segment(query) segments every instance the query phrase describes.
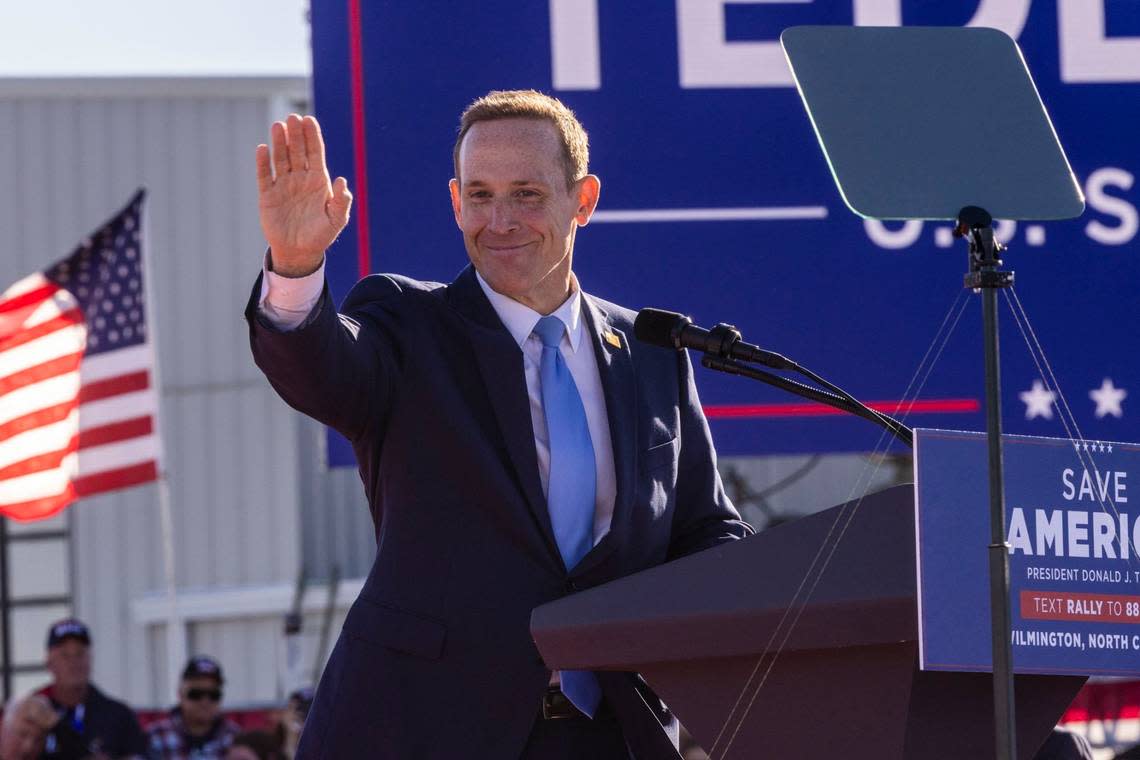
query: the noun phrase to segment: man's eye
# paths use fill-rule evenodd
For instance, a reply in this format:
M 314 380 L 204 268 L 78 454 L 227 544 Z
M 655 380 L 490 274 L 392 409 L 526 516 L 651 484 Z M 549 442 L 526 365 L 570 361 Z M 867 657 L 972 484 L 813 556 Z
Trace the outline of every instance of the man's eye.
M 490 198 L 490 193 L 486 191 L 475 191 L 468 194 L 468 197 L 473 200 L 484 200 Z
M 522 189 L 517 192 L 516 196 L 525 200 L 531 200 L 536 199 L 540 197 L 540 193 L 538 191 L 527 189 Z

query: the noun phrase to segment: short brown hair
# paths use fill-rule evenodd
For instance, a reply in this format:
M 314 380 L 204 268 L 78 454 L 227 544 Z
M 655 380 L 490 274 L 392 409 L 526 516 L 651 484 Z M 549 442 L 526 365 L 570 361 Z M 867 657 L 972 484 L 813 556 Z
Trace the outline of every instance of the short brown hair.
M 588 173 L 588 135 L 571 109 L 557 99 L 534 90 L 519 90 L 501 91 L 495 90 L 472 102 L 461 115 L 457 139 L 453 151 L 455 178 L 459 178 L 459 157 L 461 145 L 468 131 L 476 122 L 515 118 L 522 118 L 548 121 L 554 125 L 559 135 L 563 150 L 562 161 L 565 168 L 567 184 L 571 185 Z

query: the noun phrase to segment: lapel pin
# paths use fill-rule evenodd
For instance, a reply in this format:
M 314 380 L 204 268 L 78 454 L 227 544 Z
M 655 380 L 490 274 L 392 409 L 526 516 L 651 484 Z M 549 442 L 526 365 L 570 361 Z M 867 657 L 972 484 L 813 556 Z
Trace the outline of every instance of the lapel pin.
M 621 341 L 617 334 L 611 331 L 607 330 L 603 335 L 606 342 L 613 347 L 620 349 L 621 347 Z

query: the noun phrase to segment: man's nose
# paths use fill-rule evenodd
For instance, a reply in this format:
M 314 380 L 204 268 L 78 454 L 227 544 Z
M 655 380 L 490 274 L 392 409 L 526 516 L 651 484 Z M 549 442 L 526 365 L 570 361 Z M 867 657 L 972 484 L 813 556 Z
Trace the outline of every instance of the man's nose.
M 512 232 L 518 229 L 519 226 L 513 205 L 509 200 L 503 199 L 497 199 L 492 203 L 491 210 L 490 227 L 492 231 L 501 234 Z

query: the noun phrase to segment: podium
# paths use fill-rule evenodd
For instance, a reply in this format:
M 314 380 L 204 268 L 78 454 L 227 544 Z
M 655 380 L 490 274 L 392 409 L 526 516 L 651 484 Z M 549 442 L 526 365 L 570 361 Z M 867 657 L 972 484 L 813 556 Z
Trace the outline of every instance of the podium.
M 638 671 L 713 758 L 767 759 L 980 760 L 995 757 L 991 674 L 919 671 L 918 660 L 913 486 L 897 486 L 853 502 L 563 598 L 533 610 L 532 635 L 547 665 L 551 668 Z M 1030 760 L 1084 683 L 1084 677 L 1020 675 L 1015 677 L 1019 758 Z M 989 616 L 987 600 L 981 599 L 976 614 Z

